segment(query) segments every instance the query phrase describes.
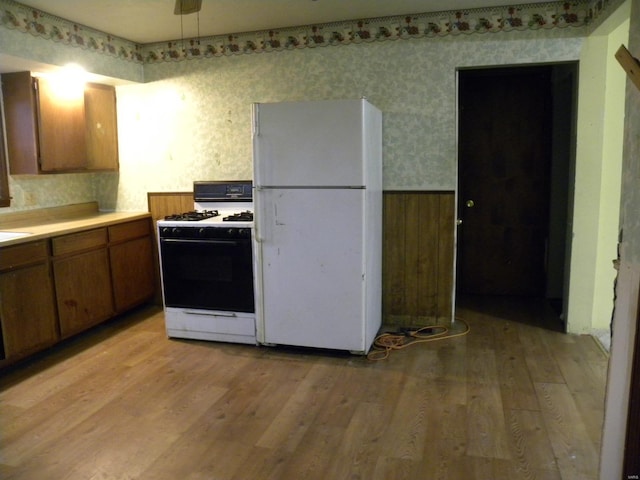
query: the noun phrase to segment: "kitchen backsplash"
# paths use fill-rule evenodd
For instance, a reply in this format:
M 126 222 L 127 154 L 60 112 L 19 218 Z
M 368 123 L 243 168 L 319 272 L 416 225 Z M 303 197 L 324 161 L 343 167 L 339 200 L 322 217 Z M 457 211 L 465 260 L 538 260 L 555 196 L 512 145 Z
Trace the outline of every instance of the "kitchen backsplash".
M 97 174 L 58 174 L 54 175 L 32 176 L 10 176 L 10 191 L 12 198 L 12 205 L 17 209 L 25 209 L 81 203 L 94 201 L 98 195 L 94 186 L 93 177 Z M 6 209 L 1 209 L 0 213 L 4 213 Z

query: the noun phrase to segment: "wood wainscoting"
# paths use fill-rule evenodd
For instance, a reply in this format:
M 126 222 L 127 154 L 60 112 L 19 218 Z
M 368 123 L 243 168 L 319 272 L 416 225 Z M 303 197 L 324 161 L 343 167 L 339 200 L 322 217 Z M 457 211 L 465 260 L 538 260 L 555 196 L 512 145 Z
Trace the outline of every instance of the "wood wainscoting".
M 162 219 L 168 215 L 190 211 L 194 209 L 194 200 L 192 192 L 148 192 L 148 207 L 154 221 Z
M 412 326 L 422 326 L 438 324 L 447 324 L 452 321 L 453 303 L 455 214 L 455 195 L 453 191 L 439 192 L 387 191 L 384 195 L 383 250 L 383 323 L 387 325 Z

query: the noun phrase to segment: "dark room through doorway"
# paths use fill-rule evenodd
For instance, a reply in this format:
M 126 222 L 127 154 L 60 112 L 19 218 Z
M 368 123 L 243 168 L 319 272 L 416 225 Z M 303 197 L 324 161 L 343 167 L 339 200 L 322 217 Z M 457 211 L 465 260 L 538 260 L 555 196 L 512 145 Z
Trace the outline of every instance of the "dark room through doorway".
M 574 160 L 575 154 L 577 63 L 458 70 L 458 216 L 456 278 L 456 304 L 468 307 L 504 310 L 531 323 L 562 331 L 566 329 L 566 297 L 568 292 Z

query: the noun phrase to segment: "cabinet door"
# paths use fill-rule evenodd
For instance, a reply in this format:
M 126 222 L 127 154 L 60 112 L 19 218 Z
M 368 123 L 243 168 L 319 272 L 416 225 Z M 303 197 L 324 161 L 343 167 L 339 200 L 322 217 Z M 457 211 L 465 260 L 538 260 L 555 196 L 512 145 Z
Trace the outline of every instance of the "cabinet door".
M 110 247 L 110 256 L 116 312 L 122 312 L 151 298 L 155 292 L 154 270 L 153 266 L 152 243 L 149 235 Z
M 84 89 L 87 148 L 87 168 L 91 170 L 118 170 L 118 150 L 117 127 L 116 100 L 115 88 L 111 86 L 98 84 L 87 84 Z
M 4 344 L 4 352 L 7 359 L 17 358 L 54 344 L 58 338 L 56 323 L 55 304 L 52 282 L 49 272 L 48 264 L 43 263 L 0 274 L 0 319 Z
M 38 148 L 36 114 L 36 98 L 31 73 L 27 72 L 16 72 L 1 74 L 7 148 L 10 174 L 38 174 Z
M 62 337 L 67 337 L 110 318 L 114 314 L 109 263 L 107 249 L 100 249 L 85 253 L 55 260 L 53 265 L 60 327 Z
M 38 100 L 38 117 L 40 156 L 40 169 L 45 172 L 77 170 L 83 170 L 86 165 L 86 149 L 84 99 L 84 91 L 83 86 L 51 81 L 41 78 L 37 80 Z

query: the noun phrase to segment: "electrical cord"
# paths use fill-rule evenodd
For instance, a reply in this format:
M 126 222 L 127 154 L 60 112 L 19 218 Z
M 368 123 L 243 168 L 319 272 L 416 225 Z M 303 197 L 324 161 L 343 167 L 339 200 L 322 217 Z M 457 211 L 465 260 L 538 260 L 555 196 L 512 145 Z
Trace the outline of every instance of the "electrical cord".
M 464 330 L 460 332 L 450 333 L 449 328 L 440 325 L 420 327 L 416 330 L 408 328 L 400 329 L 400 332 L 386 332 L 376 337 L 373 343 L 372 349 L 367 356 L 368 359 L 375 361 L 387 359 L 393 350 L 400 350 L 419 343 L 424 343 L 439 340 L 449 339 L 466 335 L 470 330 L 469 325 L 461 319 L 456 317 L 456 321 L 464 324 Z

